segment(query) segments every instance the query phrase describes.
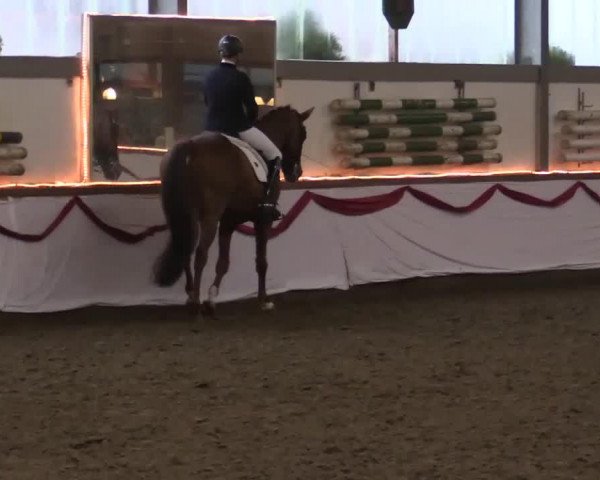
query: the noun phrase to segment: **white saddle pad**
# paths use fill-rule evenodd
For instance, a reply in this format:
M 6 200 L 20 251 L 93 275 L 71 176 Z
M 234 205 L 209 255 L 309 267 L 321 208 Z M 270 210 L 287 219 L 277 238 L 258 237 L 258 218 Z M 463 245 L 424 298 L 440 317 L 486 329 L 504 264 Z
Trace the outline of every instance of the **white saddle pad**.
M 247 143 L 238 138 L 221 133 L 225 137 L 234 145 L 241 150 L 249 161 L 259 182 L 266 182 L 268 177 L 268 167 L 262 156 L 253 148 Z

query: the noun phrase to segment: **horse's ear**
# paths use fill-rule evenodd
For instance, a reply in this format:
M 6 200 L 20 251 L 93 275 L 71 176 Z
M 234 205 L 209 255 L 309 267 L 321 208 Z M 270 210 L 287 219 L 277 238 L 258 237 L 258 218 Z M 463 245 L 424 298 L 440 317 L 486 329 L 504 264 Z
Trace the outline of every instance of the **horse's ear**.
M 302 113 L 300 115 L 302 122 L 306 121 L 310 116 L 314 110 L 315 107 L 314 106 Z

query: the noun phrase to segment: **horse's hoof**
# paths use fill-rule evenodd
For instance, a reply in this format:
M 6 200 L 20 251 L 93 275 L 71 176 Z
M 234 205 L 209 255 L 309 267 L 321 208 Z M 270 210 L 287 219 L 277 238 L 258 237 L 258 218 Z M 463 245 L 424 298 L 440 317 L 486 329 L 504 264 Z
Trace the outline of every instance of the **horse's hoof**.
M 266 312 L 275 310 L 275 305 L 274 303 L 270 301 L 266 301 L 261 304 L 261 310 Z
M 213 317 L 215 316 L 215 306 L 214 302 L 206 301 L 202 303 L 201 313 L 206 316 Z

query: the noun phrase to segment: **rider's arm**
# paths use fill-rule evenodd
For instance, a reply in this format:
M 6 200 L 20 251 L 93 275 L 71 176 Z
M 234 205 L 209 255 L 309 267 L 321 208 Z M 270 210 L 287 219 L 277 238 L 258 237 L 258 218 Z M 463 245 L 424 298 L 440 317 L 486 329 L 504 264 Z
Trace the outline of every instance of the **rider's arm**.
M 249 121 L 253 123 L 255 122 L 258 116 L 258 106 L 255 99 L 255 95 L 253 86 L 248 76 L 245 73 L 242 78 L 244 79 L 245 86 L 244 87 L 244 103 Z

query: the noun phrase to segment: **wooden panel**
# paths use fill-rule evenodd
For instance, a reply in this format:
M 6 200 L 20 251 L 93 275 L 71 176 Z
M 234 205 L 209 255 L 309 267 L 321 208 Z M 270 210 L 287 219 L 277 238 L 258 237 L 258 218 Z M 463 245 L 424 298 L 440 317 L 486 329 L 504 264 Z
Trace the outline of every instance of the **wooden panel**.
M 148 16 L 123 16 L 95 15 L 90 18 L 92 23 L 94 62 L 141 62 L 170 60 L 200 63 L 213 63 L 219 60 L 217 45 L 219 38 L 227 33 L 239 36 L 244 43 L 243 64 L 259 67 L 273 68 L 275 57 L 275 40 L 276 30 L 275 21 L 267 20 L 240 20 L 206 19 Z

